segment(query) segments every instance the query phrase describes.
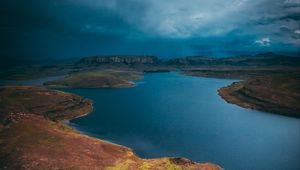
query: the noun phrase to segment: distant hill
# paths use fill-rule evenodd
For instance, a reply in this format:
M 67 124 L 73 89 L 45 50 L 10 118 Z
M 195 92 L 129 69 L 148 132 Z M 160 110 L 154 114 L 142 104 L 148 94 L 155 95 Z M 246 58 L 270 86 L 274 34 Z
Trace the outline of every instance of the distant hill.
M 109 69 L 126 70 L 146 72 L 164 72 L 177 70 L 220 70 L 251 70 L 257 69 L 262 70 L 270 69 L 275 70 L 292 69 L 292 70 L 300 68 L 300 57 L 294 57 L 272 53 L 261 53 L 263 54 L 251 55 L 244 55 L 222 58 L 199 56 L 190 56 L 170 59 L 168 60 L 162 60 L 155 56 L 139 55 L 119 55 L 101 56 L 85 57 L 73 62 L 69 61 L 65 63 L 61 63 L 56 65 L 50 63 L 50 61 L 42 65 L 28 65 L 24 62 L 22 66 L 10 67 L 7 63 L 7 67 L 0 67 L 0 79 L 30 79 L 42 77 L 53 76 L 96 69 Z
M 295 67 L 300 66 L 300 57 L 294 57 L 272 53 L 270 52 L 268 53 L 263 53 L 255 55 L 244 55 L 229 57 L 221 58 L 201 56 L 191 56 L 176 58 L 165 61 L 163 61 L 158 58 L 154 56 L 132 55 L 124 55 L 102 56 L 86 57 L 79 60 L 75 65 L 84 67 L 87 66 L 101 66 L 105 65 L 116 66 L 123 66 L 127 67 L 144 65 L 145 66 L 166 66 L 179 67 L 212 66 L 255 66 L 259 67 L 270 66 L 290 66 Z
M 111 65 L 152 65 L 161 63 L 161 62 L 157 57 L 153 56 L 133 55 L 132 56 L 128 55 L 115 55 L 111 56 L 100 56 L 86 57 L 79 60 L 75 65 L 82 66 L 92 66 Z
M 236 56 L 232 57 L 220 58 L 207 57 L 199 56 L 194 56 L 184 57 L 172 59 L 168 61 L 167 62 L 168 65 L 179 66 L 216 66 L 220 65 L 227 66 L 300 66 L 300 57 L 294 57 L 276 54 L 274 53 L 261 53 L 263 54 L 251 55 Z

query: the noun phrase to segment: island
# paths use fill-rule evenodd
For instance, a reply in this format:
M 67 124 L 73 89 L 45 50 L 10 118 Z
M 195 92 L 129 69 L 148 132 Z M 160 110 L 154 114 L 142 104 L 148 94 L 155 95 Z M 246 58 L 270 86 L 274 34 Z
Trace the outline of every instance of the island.
M 168 157 L 153 159 L 144 159 L 140 158 L 129 148 L 91 137 L 82 134 L 68 126 L 65 122 L 71 119 L 86 115 L 92 111 L 92 101 L 84 98 L 80 96 L 56 90 L 48 89 L 44 87 L 20 86 L 9 86 L 0 88 L 0 165 L 1 169 L 102 169 L 110 170 L 129 169 L 168 169 L 221 170 L 220 166 L 210 163 L 196 163 L 185 158 L 168 158 Z

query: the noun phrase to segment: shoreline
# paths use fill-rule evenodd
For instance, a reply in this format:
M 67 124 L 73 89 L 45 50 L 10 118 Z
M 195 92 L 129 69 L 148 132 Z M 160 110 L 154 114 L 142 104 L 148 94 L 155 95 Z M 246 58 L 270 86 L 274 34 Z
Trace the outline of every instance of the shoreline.
M 265 98 L 261 97 L 264 95 L 258 95 L 260 90 L 258 87 L 262 86 L 261 85 L 257 85 L 257 91 L 255 91 L 256 89 L 255 88 L 251 89 L 248 90 L 246 86 L 247 86 L 248 81 L 252 81 L 252 79 L 250 80 L 234 82 L 233 83 L 218 89 L 218 95 L 225 101 L 230 104 L 233 104 L 243 108 L 255 110 L 265 112 L 272 114 L 274 114 L 291 117 L 300 118 L 299 110 L 299 106 L 298 106 L 294 104 L 294 106 L 287 105 L 286 103 L 274 100 L 274 99 Z M 268 95 L 271 95 L 270 92 L 264 92 Z M 275 91 L 272 95 L 274 95 Z M 284 98 L 280 100 L 284 100 Z M 278 95 L 277 98 L 279 98 Z
M 0 161 L 0 168 L 13 169 L 19 169 L 16 167 L 28 167 L 25 169 L 67 169 L 71 168 L 82 169 L 156 169 L 158 166 L 162 169 L 180 169 L 221 170 L 221 167 L 212 163 L 200 163 L 194 162 L 186 158 L 163 157 L 147 159 L 139 158 L 131 148 L 82 133 L 67 123 L 71 120 L 86 116 L 94 111 L 92 101 L 76 94 L 57 90 L 48 89 L 44 87 L 26 86 L 9 86 L 11 87 L 2 88 L 0 92 L 1 102 L 5 102 L 6 106 L 0 109 L 4 112 L 4 116 L 0 117 L 0 139 L 1 143 L 0 148 L 0 157 L 6 161 Z M 22 106 L 11 109 L 14 103 L 21 103 Z M 25 104 L 24 100 L 31 103 L 29 105 Z M 18 142 L 14 142 L 16 136 Z M 20 148 L 15 151 L 14 148 Z
M 218 89 L 218 95 L 229 104 L 234 104 L 240 107 L 250 109 L 276 114 L 287 116 L 300 118 L 300 96 L 298 87 L 300 86 L 300 79 L 299 70 L 294 70 L 294 72 L 291 70 L 254 70 L 254 72 L 247 70 L 187 70 L 189 71 L 184 71 L 180 74 L 187 76 L 210 78 L 214 78 L 230 80 L 234 80 L 234 82 Z
M 149 158 L 142 158 L 138 156 L 137 155 L 130 147 L 125 146 L 121 144 L 114 143 L 114 142 L 89 135 L 83 131 L 80 130 L 72 126 L 70 121 L 76 119 L 87 116 L 94 111 L 93 100 L 89 99 L 88 100 L 92 102 L 92 110 L 83 114 L 77 116 L 69 119 L 62 120 L 63 124 L 64 124 L 70 128 L 71 128 L 77 133 L 87 137 L 96 139 L 106 143 L 124 148 L 126 148 L 132 152 L 136 157 L 144 161 L 149 161 L 161 159 L 173 159 L 177 161 L 178 160 L 179 165 L 181 164 L 183 165 L 187 163 L 188 164 L 205 164 L 209 167 L 210 167 L 209 169 L 205 168 L 204 170 L 224 170 L 220 166 L 209 162 L 201 163 L 195 162 L 184 157 L 167 157 Z M 133 82 L 132 82 L 134 86 L 128 87 L 121 87 L 124 88 L 130 88 L 135 86 L 137 84 Z M 62 91 L 65 93 L 74 94 L 72 93 L 66 92 Z M 119 88 L 117 87 L 112 87 L 117 89 Z M 138 80 L 140 80 L 139 78 Z M 84 97 L 83 95 L 82 97 Z M 200 168 L 199 170 L 201 170 Z

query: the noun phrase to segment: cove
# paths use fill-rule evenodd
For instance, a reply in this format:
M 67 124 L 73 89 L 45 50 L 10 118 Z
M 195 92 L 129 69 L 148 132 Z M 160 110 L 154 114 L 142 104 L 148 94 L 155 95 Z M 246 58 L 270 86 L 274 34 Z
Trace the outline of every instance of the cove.
M 259 170 L 266 169 L 279 170 L 283 169 L 288 170 L 299 169 L 300 149 L 300 119 L 242 108 L 225 102 L 217 93 L 217 89 L 233 82 L 233 80 L 183 76 L 171 71 L 171 73 L 159 73 L 145 74 L 144 79 L 136 81 L 136 86 L 132 88 L 114 89 L 59 89 L 92 99 L 94 103 L 94 111 L 88 115 L 70 121 L 71 125 L 83 133 L 132 148 L 140 157 L 149 158 L 166 156 L 175 157 L 186 157 L 198 162 L 210 162 L 218 164 L 224 169 L 235 170 L 243 169 L 250 170 L 255 169 Z

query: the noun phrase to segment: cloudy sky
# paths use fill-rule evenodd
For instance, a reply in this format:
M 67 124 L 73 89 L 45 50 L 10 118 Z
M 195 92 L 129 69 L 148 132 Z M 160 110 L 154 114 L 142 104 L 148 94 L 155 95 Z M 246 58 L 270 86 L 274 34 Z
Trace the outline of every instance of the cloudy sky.
M 13 0 L 2 0 L 0 4 L 0 29 L 1 45 L 0 53 L 1 57 L 20 58 L 63 58 L 78 57 L 102 54 L 142 54 L 157 55 L 163 57 L 169 57 L 185 55 L 208 55 L 223 56 L 244 53 L 263 52 L 261 51 L 294 52 L 299 51 L 300 45 L 300 0 L 294 0 L 163 0 Z

